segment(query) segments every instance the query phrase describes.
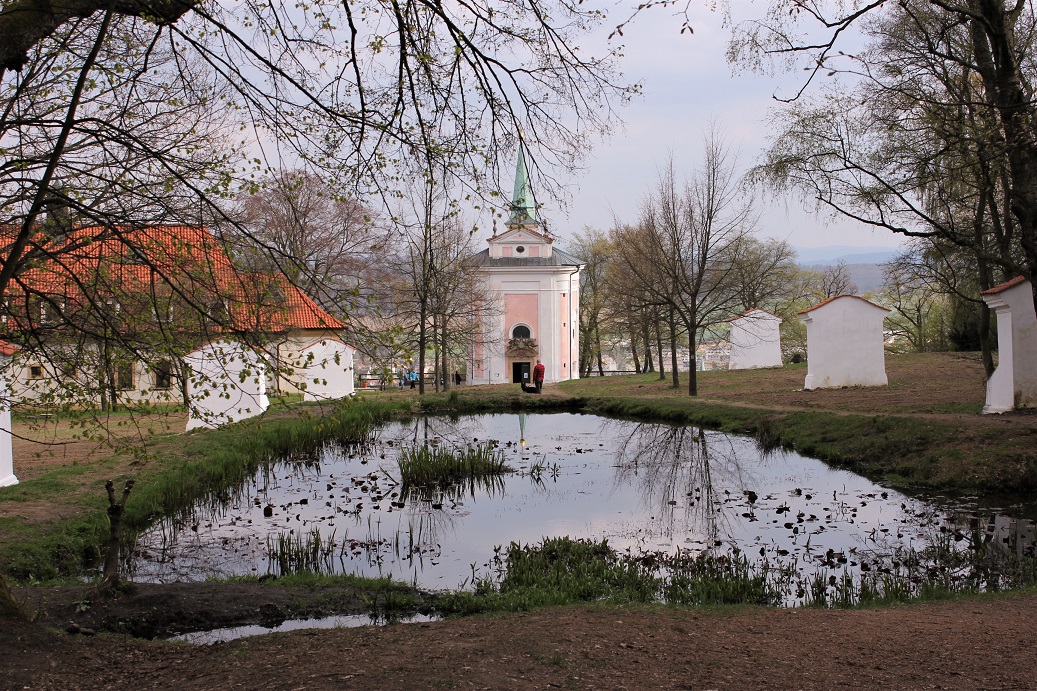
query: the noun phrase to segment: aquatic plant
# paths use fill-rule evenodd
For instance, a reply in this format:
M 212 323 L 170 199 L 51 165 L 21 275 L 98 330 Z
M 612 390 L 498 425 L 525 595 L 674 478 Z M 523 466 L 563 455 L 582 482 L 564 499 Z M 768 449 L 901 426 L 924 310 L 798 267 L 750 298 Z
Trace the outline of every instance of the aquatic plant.
M 423 445 L 402 449 L 398 462 L 401 482 L 404 486 L 433 486 L 442 487 L 515 471 L 505 463 L 504 454 L 491 443 L 481 443 L 458 450 L 437 446 Z
M 595 541 L 562 537 L 545 539 L 538 545 L 510 544 L 504 552 L 498 547 L 492 560 L 493 572 L 488 574 L 473 573 L 472 589 L 444 595 L 436 603 L 437 610 L 447 614 L 466 614 L 488 610 L 524 610 L 536 607 L 594 601 L 621 603 L 665 602 L 687 604 L 775 603 L 781 601 L 792 580 L 789 570 L 751 562 L 741 555 L 694 554 L 678 550 L 676 554 L 619 552 L 609 546 L 607 540 Z
M 333 559 L 336 545 L 334 538 L 334 531 L 327 537 L 323 537 L 319 529 L 315 527 L 306 533 L 281 532 L 276 537 L 267 535 L 268 572 L 279 574 L 294 574 L 307 572 L 329 574 L 334 571 Z

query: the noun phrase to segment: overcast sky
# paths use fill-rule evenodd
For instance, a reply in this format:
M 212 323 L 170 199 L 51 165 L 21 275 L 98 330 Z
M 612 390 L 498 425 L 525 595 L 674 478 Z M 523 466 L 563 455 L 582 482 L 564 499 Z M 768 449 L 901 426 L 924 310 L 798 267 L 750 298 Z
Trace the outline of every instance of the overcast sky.
M 627 126 L 605 143 L 597 146 L 586 161 L 586 171 L 572 179 L 572 202 L 566 209 L 545 207 L 544 214 L 551 222 L 551 230 L 565 240 L 585 225 L 608 230 L 614 216 L 626 221 L 636 220 L 638 203 L 657 178 L 657 171 L 672 151 L 677 167 L 690 169 L 701 153 L 703 133 L 715 119 L 730 142 L 739 149 L 742 167 L 753 165 L 765 146 L 765 115 L 774 104 L 773 93 L 787 94 L 803 73 L 765 77 L 744 72 L 734 75 L 724 56 L 730 33 L 720 13 L 712 13 L 693 0 L 690 10 L 695 34 L 680 34 L 681 20 L 673 16 L 673 9 L 656 8 L 644 13 L 624 29 L 625 58 L 622 66 L 628 81 L 642 81 L 645 93 L 619 112 Z M 897 235 L 845 220 L 834 221 L 805 211 L 800 200 L 764 200 L 760 234 L 788 240 L 792 245 L 807 247 L 842 245 L 869 247 L 895 247 L 901 243 Z M 736 20 L 764 12 L 764 4 L 735 0 Z M 613 11 L 614 20 L 622 16 L 621 11 Z

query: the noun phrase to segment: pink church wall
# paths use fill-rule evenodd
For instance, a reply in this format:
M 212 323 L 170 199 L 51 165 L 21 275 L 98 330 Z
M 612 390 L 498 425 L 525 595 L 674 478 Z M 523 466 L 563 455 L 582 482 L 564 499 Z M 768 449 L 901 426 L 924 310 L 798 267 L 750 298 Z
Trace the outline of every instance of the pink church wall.
M 504 307 L 505 339 L 510 338 L 511 330 L 518 323 L 529 325 L 533 338 L 540 339 L 538 316 L 538 294 L 505 294 L 504 299 Z

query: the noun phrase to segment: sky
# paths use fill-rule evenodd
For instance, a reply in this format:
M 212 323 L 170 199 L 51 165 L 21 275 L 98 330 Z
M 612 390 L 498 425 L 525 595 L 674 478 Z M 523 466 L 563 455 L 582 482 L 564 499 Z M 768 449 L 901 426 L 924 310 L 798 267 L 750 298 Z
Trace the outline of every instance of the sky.
M 564 241 L 585 226 L 608 230 L 616 217 L 627 222 L 636 220 L 638 204 L 656 180 L 658 169 L 672 153 L 678 170 L 691 170 L 702 149 L 702 138 L 714 119 L 727 139 L 739 152 L 739 162 L 745 169 L 754 164 L 766 146 L 765 117 L 774 104 L 773 93 L 789 94 L 803 73 L 768 76 L 744 72 L 735 74 L 724 56 L 731 29 L 724 27 L 722 14 L 704 8 L 707 3 L 694 1 L 689 7 L 694 34 L 680 34 L 681 19 L 674 16 L 674 8 L 656 7 L 642 14 L 624 29 L 625 56 L 621 67 L 628 81 L 642 81 L 644 94 L 618 112 L 626 125 L 606 142 L 597 144 L 584 163 L 585 170 L 569 179 L 572 198 L 564 208 L 547 199 L 543 214 L 551 221 L 551 230 Z M 897 235 L 848 220 L 834 220 L 806 209 L 798 198 L 760 200 L 760 236 L 785 240 L 795 247 L 815 247 L 831 245 L 894 248 L 902 243 Z M 765 3 L 732 0 L 735 20 L 762 16 Z M 590 40 L 602 41 L 626 10 L 615 10 L 603 32 Z

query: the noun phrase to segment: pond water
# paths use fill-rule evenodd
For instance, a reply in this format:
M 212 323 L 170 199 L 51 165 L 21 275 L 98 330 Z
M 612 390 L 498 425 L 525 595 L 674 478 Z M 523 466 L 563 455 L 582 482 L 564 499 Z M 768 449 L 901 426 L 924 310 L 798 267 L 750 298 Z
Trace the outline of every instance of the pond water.
M 975 536 L 1012 554 L 1034 554 L 1034 504 L 985 505 L 970 497 L 911 497 L 793 452 L 762 452 L 754 440 L 695 428 L 621 421 L 577 414 L 513 415 L 425 418 L 387 425 L 363 448 L 328 447 L 319 457 L 285 461 L 261 473 L 219 505 L 196 508 L 193 515 L 163 522 L 140 537 L 130 564 L 130 577 L 139 581 L 164 582 L 281 572 L 277 554 L 307 552 L 323 571 L 389 577 L 430 589 L 457 589 L 488 573 L 496 545 L 539 543 L 544 537 L 605 538 L 615 548 L 640 552 L 711 551 L 798 562 L 806 572 L 820 565 L 852 572 L 895 560 L 903 550 L 923 550 L 934 543 L 955 544 Z M 405 496 L 399 482 L 398 456 L 402 448 L 424 444 L 460 447 L 494 440 L 515 472 L 492 482 Z
M 308 629 L 354 628 L 363 626 L 382 625 L 389 623 L 379 617 L 368 615 L 337 615 L 325 617 L 287 620 L 278 624 L 268 626 L 260 625 L 247 625 L 186 633 L 172 636 L 169 640 L 205 645 L 231 641 L 247 637 L 272 633 Z M 417 614 L 398 619 L 394 619 L 392 623 L 416 623 L 434 621 L 434 617 Z

